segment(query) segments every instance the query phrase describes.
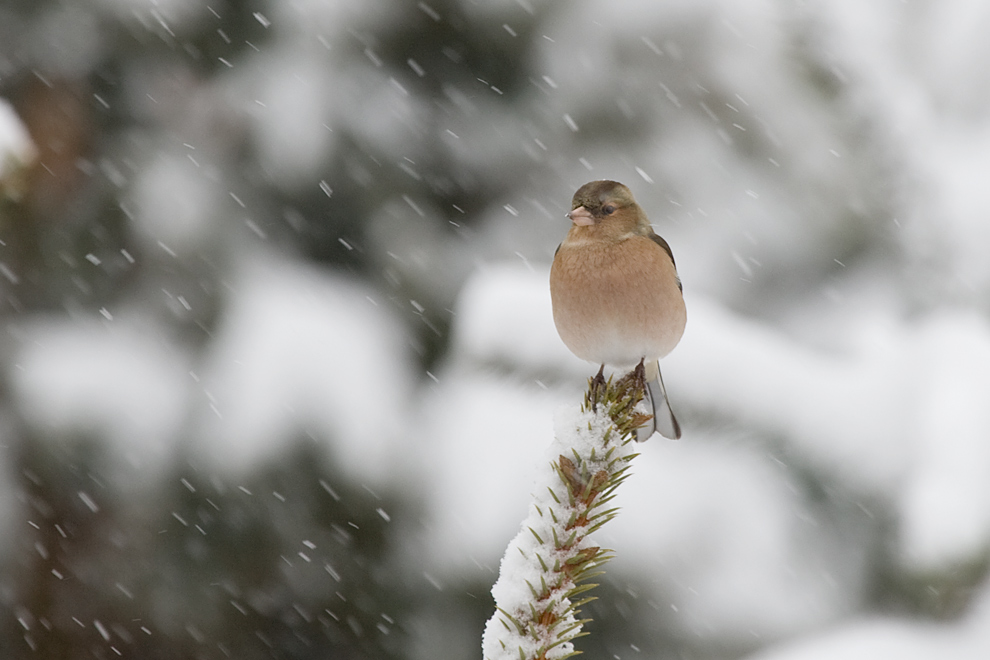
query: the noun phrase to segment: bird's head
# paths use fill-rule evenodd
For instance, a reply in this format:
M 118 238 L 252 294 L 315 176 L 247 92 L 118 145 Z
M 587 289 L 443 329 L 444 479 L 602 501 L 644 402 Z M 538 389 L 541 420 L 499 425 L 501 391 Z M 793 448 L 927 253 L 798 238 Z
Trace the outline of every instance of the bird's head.
M 590 226 L 608 222 L 618 221 L 624 224 L 629 221 L 636 226 L 643 214 L 628 187 L 618 182 L 607 180 L 600 180 L 587 183 L 579 188 L 574 195 L 571 204 L 572 209 L 566 216 L 577 226 Z

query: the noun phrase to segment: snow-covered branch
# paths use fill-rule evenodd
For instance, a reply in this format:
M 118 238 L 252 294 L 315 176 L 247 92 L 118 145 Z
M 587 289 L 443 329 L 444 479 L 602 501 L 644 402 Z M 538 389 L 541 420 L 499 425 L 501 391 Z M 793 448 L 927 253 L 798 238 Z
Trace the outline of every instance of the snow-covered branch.
M 593 599 L 587 593 L 597 585 L 587 580 L 602 574 L 601 567 L 611 556 L 610 551 L 595 544 L 587 537 L 617 514 L 617 509 L 609 506 L 617 488 L 624 480 L 634 454 L 631 444 L 637 427 L 650 418 L 639 405 L 643 397 L 642 368 L 615 382 L 591 379 L 581 409 L 568 409 L 559 413 L 547 468 L 540 472 L 528 517 L 523 521 L 520 532 L 510 543 L 501 562 L 500 575 L 492 590 L 497 610 L 486 626 L 483 641 L 484 660 L 555 660 L 575 655 L 573 640 L 584 635 L 580 608 Z

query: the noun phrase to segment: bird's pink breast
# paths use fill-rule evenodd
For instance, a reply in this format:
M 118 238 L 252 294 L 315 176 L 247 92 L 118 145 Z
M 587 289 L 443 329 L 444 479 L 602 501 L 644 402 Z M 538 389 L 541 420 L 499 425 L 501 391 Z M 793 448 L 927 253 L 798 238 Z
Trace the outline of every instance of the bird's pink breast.
M 661 358 L 668 354 L 680 340 L 686 323 L 686 312 L 673 264 L 665 251 L 647 237 L 635 236 L 618 243 L 578 242 L 570 246 L 565 242 L 553 264 L 550 281 L 554 320 L 562 340 L 576 356 L 592 362 L 623 366 L 633 365 L 643 358 Z

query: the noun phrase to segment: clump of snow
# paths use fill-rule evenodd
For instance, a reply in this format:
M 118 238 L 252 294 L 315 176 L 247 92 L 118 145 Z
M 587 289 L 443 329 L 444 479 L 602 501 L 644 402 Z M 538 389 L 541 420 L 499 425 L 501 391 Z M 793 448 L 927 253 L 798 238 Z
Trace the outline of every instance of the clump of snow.
M 972 312 L 947 312 L 926 320 L 917 330 L 917 337 L 905 359 L 915 358 L 921 392 L 915 414 L 917 428 L 910 472 L 897 498 L 901 514 L 900 555 L 906 566 L 920 573 L 927 573 L 970 561 L 982 555 L 990 544 L 990 432 L 990 407 L 986 404 L 990 389 L 990 325 L 985 316 Z
M 217 228 L 216 224 L 222 208 L 221 203 L 230 201 L 219 189 L 218 181 L 208 173 L 207 155 L 164 147 L 141 168 L 130 192 L 132 211 L 131 216 L 136 235 L 151 253 L 185 256 L 199 251 L 215 237 Z
M 549 271 L 544 267 L 530 269 L 521 264 L 495 264 L 479 269 L 465 284 L 458 298 L 456 322 L 453 333 L 452 360 L 467 359 L 483 363 L 508 364 L 524 371 L 556 371 L 562 369 L 573 375 L 588 372 L 590 364 L 572 355 L 560 340 L 553 322 L 549 289 Z
M 332 154 L 336 140 L 333 128 L 331 95 L 335 85 L 326 63 L 298 44 L 267 50 L 265 55 L 254 58 L 249 74 L 257 88 L 244 95 L 243 110 L 251 115 L 253 122 L 252 134 L 259 161 L 267 177 L 284 190 L 297 190 L 304 184 L 317 185 L 318 175 Z
M 236 474 L 272 458 L 305 434 L 327 443 L 327 452 L 347 470 L 370 483 L 381 483 L 390 473 L 402 471 L 398 448 L 410 418 L 411 361 L 405 334 L 397 318 L 371 289 L 345 277 L 277 257 L 250 255 L 231 279 L 229 306 L 212 343 L 202 371 L 196 449 L 213 466 Z
M 160 336 L 156 330 L 121 318 L 109 322 L 92 319 L 71 320 L 41 317 L 28 320 L 15 326 L 18 345 L 14 355 L 14 367 L 9 373 L 14 398 L 27 423 L 43 438 L 52 438 L 58 441 L 104 438 L 110 443 L 105 456 L 113 466 L 105 476 L 125 485 L 146 485 L 152 482 L 173 457 L 188 408 L 189 356 Z
M 871 617 L 802 639 L 781 644 L 750 656 L 747 660 L 832 660 L 838 658 L 845 660 L 875 660 L 881 658 L 896 658 L 900 660 L 983 660 L 990 656 L 990 593 L 984 583 L 976 607 L 960 621 L 944 623 L 914 620 Z
M 695 430 L 677 443 L 655 438 L 641 448 L 634 476 L 619 490 L 614 504 L 623 508 L 620 516 L 599 533 L 603 542 L 618 551 L 609 574 L 630 581 L 642 600 L 642 619 L 682 637 L 700 636 L 727 641 L 755 636 L 772 640 L 808 629 L 852 612 L 864 598 L 869 545 L 868 514 L 850 503 L 851 519 L 838 521 L 819 510 L 784 466 L 752 443 L 752 438 Z
M 515 529 L 526 510 L 528 494 L 554 431 L 552 411 L 569 402 L 560 391 L 544 389 L 537 385 L 461 367 L 442 371 L 422 404 L 422 447 L 416 453 L 431 456 L 422 466 L 428 485 L 429 536 L 424 560 L 432 570 L 447 574 L 481 565 L 494 570 L 506 539 Z M 574 401 L 580 396 L 576 389 L 569 401 Z
M 576 404 L 559 411 L 555 423 L 555 434 L 537 477 L 528 514 L 515 538 L 509 543 L 500 565 L 499 577 L 492 589 L 497 611 L 487 623 L 483 640 L 483 654 L 486 660 L 512 660 L 537 657 L 539 651 L 563 639 L 568 640 L 552 647 L 545 655 L 548 660 L 565 657 L 575 651 L 571 639 L 581 631 L 569 600 L 564 594 L 576 585 L 567 579 L 549 602 L 536 602 L 532 590 L 539 592 L 544 584 L 555 585 L 559 575 L 552 570 L 556 562 L 563 564 L 582 550 L 598 546 L 586 536 L 588 525 L 566 529 L 569 516 L 582 512 L 580 508 L 568 503 L 567 488 L 553 466 L 560 456 L 587 461 L 589 474 L 607 468 L 606 449 L 614 449 L 609 457 L 613 459 L 632 456 L 631 443 L 621 444 L 619 434 L 601 405 L 597 412 L 582 412 Z M 540 627 L 520 632 L 506 615 L 523 622 L 530 620 L 534 609 L 539 612 L 552 602 L 555 612 L 561 619 L 554 628 Z M 564 539 L 576 533 L 578 541 L 567 551 L 556 549 L 555 539 Z
M 36 156 L 36 149 L 26 128 L 9 103 L 0 97 L 0 190 L 2 190 L 2 182 L 14 167 L 24 166 L 32 162 Z
M 893 500 L 902 524 L 901 552 L 908 565 L 922 572 L 976 556 L 990 539 L 990 500 L 986 485 L 990 479 L 990 458 L 984 441 L 990 431 L 990 416 L 980 401 L 990 389 L 990 324 L 972 312 L 939 311 L 908 323 L 894 319 L 869 319 L 858 344 L 840 356 L 803 345 L 753 321 L 745 321 L 700 298 L 687 297 L 692 327 L 665 366 L 669 390 L 703 406 L 783 436 L 800 457 L 835 481 L 858 492 Z
M 909 346 L 899 327 L 879 330 L 887 335 L 859 355 L 837 355 L 797 342 L 759 322 L 742 319 L 702 296 L 686 295 L 690 326 L 679 346 L 664 363 L 665 375 L 672 397 L 682 396 L 691 404 L 725 413 L 753 427 L 784 436 L 800 455 L 820 469 L 828 471 L 848 486 L 866 492 L 891 492 L 909 468 L 914 435 L 909 415 L 920 404 L 918 387 L 920 378 L 910 378 Z

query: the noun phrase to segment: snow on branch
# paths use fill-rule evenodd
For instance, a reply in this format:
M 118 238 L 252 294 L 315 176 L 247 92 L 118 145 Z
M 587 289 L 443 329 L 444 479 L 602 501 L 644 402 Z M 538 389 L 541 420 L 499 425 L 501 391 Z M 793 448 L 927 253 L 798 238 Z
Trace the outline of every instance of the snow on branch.
M 528 516 L 523 522 L 519 533 L 510 543 L 501 562 L 499 577 L 492 590 L 497 609 L 486 625 L 482 646 L 485 660 L 559 660 L 577 654 L 572 641 L 585 634 L 581 627 L 591 619 L 580 619 L 580 608 L 594 599 L 587 593 L 597 585 L 587 581 L 603 573 L 601 566 L 612 557 L 611 551 L 597 546 L 587 537 L 617 515 L 617 508 L 609 506 L 619 485 L 623 482 L 635 454 L 630 444 L 635 436 L 635 429 L 651 418 L 639 404 L 644 394 L 642 366 L 613 384 L 599 376 L 591 380 L 581 408 L 562 411 L 556 419 L 555 439 L 550 448 L 550 460 L 539 476 Z

